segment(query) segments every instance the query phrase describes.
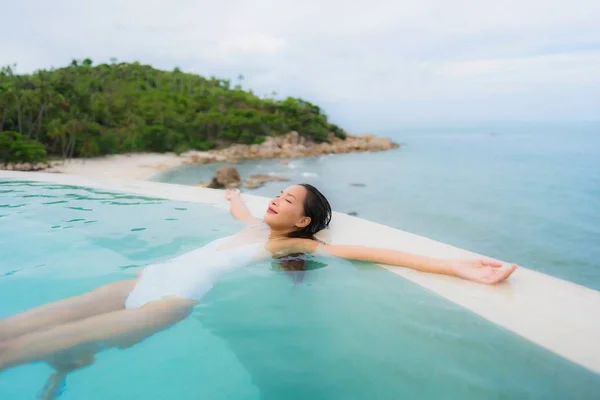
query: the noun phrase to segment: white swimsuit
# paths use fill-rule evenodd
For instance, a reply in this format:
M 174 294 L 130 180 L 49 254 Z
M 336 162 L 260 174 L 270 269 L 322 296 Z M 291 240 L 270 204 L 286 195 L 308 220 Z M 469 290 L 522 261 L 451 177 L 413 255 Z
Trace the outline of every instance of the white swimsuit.
M 199 301 L 203 296 L 223 274 L 233 269 L 245 266 L 256 260 L 260 250 L 264 248 L 265 241 L 257 243 L 244 244 L 234 247 L 221 249 L 220 245 L 236 236 L 230 236 L 213 241 L 202 247 L 179 256 L 163 263 L 151 265 L 145 268 L 138 282 L 125 301 L 125 308 L 130 309 L 138 308 L 149 302 L 161 299 L 166 296 L 175 296 Z

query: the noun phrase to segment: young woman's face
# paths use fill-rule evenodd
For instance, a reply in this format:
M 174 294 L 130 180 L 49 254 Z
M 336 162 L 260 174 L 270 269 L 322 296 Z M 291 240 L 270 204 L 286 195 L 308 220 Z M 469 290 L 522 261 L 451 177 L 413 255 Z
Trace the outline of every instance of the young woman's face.
M 299 185 L 294 185 L 285 189 L 275 198 L 269 202 L 269 206 L 264 216 L 265 221 L 273 230 L 291 230 L 300 229 L 309 225 L 311 218 L 304 216 L 304 201 L 308 191 L 303 187 Z

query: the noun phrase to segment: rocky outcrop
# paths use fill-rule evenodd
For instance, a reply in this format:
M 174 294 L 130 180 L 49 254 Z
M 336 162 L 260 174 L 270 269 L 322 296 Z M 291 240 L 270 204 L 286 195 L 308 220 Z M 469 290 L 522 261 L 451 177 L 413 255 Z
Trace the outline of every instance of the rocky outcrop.
M 277 181 L 289 181 L 290 179 L 284 176 L 260 175 L 250 175 L 243 184 L 244 188 L 251 189 L 255 189 L 260 187 L 268 182 Z
M 213 188 L 219 189 L 232 188 L 240 187 L 241 183 L 240 175 L 234 167 L 224 166 L 217 169 L 216 174 L 209 183 L 201 182 L 195 186 Z M 289 181 L 289 178 L 284 176 L 264 175 L 252 175 L 247 178 L 243 184 L 244 188 L 249 189 L 255 189 L 260 187 L 267 182 L 278 181 Z
M 267 137 L 263 143 L 250 145 L 240 144 L 235 144 L 226 148 L 202 153 L 192 152 L 183 155 L 189 158 L 188 163 L 224 162 L 223 161 L 236 163 L 242 160 L 251 159 L 259 159 L 280 158 L 287 159 L 316 156 L 326 154 L 338 154 L 356 152 L 370 152 L 381 151 L 398 148 L 398 144 L 393 142 L 388 138 L 381 138 L 368 134 L 361 136 L 347 135 L 346 139 L 337 138 L 332 132 L 328 137 L 328 141 L 320 143 L 313 142 L 293 131 L 285 135 Z
M 226 166 L 222 166 L 217 169 L 215 177 L 207 184 L 200 183 L 199 186 L 218 189 L 231 188 L 238 188 L 241 184 L 241 180 L 240 176 L 238 172 L 234 167 Z

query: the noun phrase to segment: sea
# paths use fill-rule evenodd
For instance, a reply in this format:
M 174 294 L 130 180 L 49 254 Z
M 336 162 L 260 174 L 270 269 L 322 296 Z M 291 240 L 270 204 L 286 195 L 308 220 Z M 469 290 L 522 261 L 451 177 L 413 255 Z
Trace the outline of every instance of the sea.
M 305 182 L 315 185 L 328 197 L 335 211 L 347 213 L 489 256 L 514 263 L 600 291 L 600 121 L 586 122 L 507 122 L 405 126 L 390 130 L 372 131 L 374 135 L 390 137 L 401 145 L 399 149 L 381 152 L 329 155 L 293 160 L 286 164 L 278 160 L 245 161 L 234 165 L 243 178 L 253 174 L 269 174 L 288 177 L 290 182 L 274 182 L 257 189 L 244 192 L 264 196 L 274 196 L 288 184 Z M 167 171 L 155 177 L 159 181 L 191 185 L 210 180 L 219 164 L 189 166 Z

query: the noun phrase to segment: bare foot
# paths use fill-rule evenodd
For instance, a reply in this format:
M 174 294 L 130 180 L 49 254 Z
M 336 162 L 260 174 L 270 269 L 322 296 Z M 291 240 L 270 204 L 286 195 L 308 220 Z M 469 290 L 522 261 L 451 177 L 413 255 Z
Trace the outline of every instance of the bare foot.
M 66 383 L 66 377 L 68 372 L 59 371 L 54 373 L 50 375 L 38 398 L 38 399 L 43 400 L 52 400 L 58 398 L 64 391 Z
M 92 364 L 95 360 L 94 354 L 83 354 L 75 358 L 63 355 L 62 358 L 55 358 L 47 362 L 57 371 L 48 377 L 47 381 L 39 396 L 39 400 L 52 400 L 57 398 L 64 392 L 66 385 L 66 378 L 69 373 L 75 370 L 83 368 Z

